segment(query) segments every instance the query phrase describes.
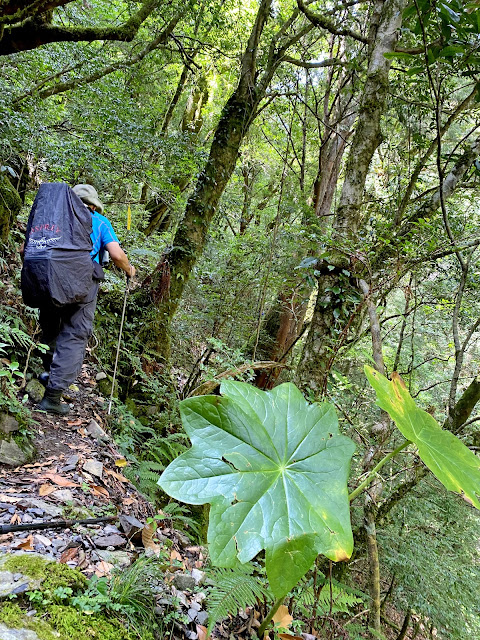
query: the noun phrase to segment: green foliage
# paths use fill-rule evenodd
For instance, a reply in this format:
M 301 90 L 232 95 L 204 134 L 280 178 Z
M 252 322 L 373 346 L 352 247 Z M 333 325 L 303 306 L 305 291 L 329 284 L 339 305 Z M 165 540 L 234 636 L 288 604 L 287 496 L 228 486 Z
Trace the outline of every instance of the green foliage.
M 143 638 L 151 638 L 151 632 L 156 626 L 156 618 L 154 612 L 156 594 L 163 581 L 163 571 L 161 561 L 155 557 L 151 558 L 141 557 L 127 569 L 115 570 L 110 577 L 98 578 L 94 575 L 88 582 L 83 574 L 64 565 L 26 554 L 9 558 L 3 566 L 6 570 L 23 573 L 41 581 L 40 588 L 20 596 L 20 600 L 26 597 L 31 604 L 43 613 L 46 620 L 53 626 L 58 622 L 57 618 L 63 611 L 64 621 L 58 628 L 59 632 L 67 629 L 67 619 L 75 628 L 87 619 L 86 635 L 74 636 L 82 639 L 88 635 L 92 626 L 100 632 L 107 618 L 112 616 L 123 624 L 111 623 L 111 627 L 105 626 L 103 637 L 109 638 L 115 628 L 120 638 L 131 638 L 122 624 L 134 631 L 136 636 Z
M 312 612 L 316 606 L 316 612 L 319 617 L 332 614 L 343 613 L 348 613 L 358 605 L 364 603 L 368 600 L 368 596 L 360 591 L 338 581 L 332 578 L 328 578 L 322 574 L 317 578 L 317 585 L 316 589 L 310 584 L 311 580 L 307 581 L 304 586 L 299 586 L 299 592 L 293 594 L 294 611 L 308 619 L 312 614 Z
M 24 384 L 23 371 L 24 365 L 31 352 L 36 353 L 36 350 L 43 351 L 48 349 L 47 345 L 38 344 L 35 338 L 35 334 L 31 336 L 31 326 L 32 320 L 29 316 L 29 312 L 22 311 L 16 307 L 15 288 L 11 283 L 6 290 L 0 278 L 0 299 L 4 296 L 10 300 L 10 305 L 0 303 L 0 411 L 5 411 L 11 413 L 23 424 L 28 424 L 30 420 L 30 413 L 24 405 L 26 398 L 19 400 L 20 383 Z
M 167 203 L 175 226 L 194 185 L 179 190 L 176 178 L 201 173 L 221 109 L 239 77 L 238 59 L 259 4 L 209 1 L 184 11 L 178 27 L 183 49 L 177 53 L 174 41 L 157 48 L 133 67 L 128 61 L 156 36 L 178 7 L 174 4 L 149 18 L 133 42 L 50 43 L 33 51 L 3 57 L 0 73 L 0 162 L 14 178 L 31 176 L 25 203 L 31 202 L 36 180 L 93 181 L 107 205 L 107 212 L 142 279 L 153 270 L 166 245 L 172 244 L 174 230 L 145 239 L 139 231 L 149 218 L 141 199 L 142 191 Z M 338 36 L 339 67 L 307 70 L 281 62 L 272 81 L 273 89 L 245 139 L 238 165 L 222 198 L 212 227 L 204 255 L 198 260 L 173 325 L 173 373 L 181 388 L 186 379 L 192 387 L 252 355 L 246 348 L 281 291 L 284 310 L 290 307 L 289 290 L 301 296 L 297 275 L 315 285 L 314 263 L 321 257 L 335 223 L 341 181 L 336 186 L 336 205 L 319 220 L 311 205 L 312 188 L 324 160 L 329 159 L 329 143 L 343 119 L 333 111 L 347 92 L 352 106 L 358 104 L 367 66 L 364 46 L 350 39 L 346 46 Z M 431 262 L 433 252 L 445 249 L 445 223 L 435 212 L 413 223 L 411 233 L 403 234 L 402 219 L 391 225 L 414 168 L 436 137 L 435 118 L 438 112 L 442 127 L 477 83 L 479 16 L 477 5 L 469 0 L 420 0 L 409 3 L 404 15 L 398 51 L 392 54 L 389 104 L 382 117 L 383 141 L 371 164 L 355 245 L 338 243 L 352 274 L 381 273 L 373 289 L 382 299 L 381 319 L 386 368 L 401 370 L 413 397 L 420 391 L 422 404 L 435 406 L 441 424 L 457 351 L 451 337 L 451 316 L 456 307 L 460 270 L 454 256 Z M 130 295 L 119 373 L 120 398 L 141 388 L 146 394 L 133 397 L 136 424 L 118 422 L 114 427 L 130 465 L 125 472 L 150 498 L 160 497 L 153 479 L 184 448 L 175 419 L 164 410 L 165 386 L 155 371 L 147 370 L 140 354 L 153 363 L 158 359 L 154 348 L 144 348 L 144 338 L 154 331 L 156 318 L 150 299 Z M 346 281 L 334 284 L 322 302 L 328 312 L 330 297 L 337 300 L 333 333 L 354 346 L 347 355 L 336 353 L 334 380 L 329 380 L 328 393 L 345 414 L 340 418 L 365 450 L 378 444 L 370 432 L 372 418 L 358 365 L 372 347 L 363 339 L 342 333 L 347 319 L 353 335 L 356 323 L 354 294 Z M 91 354 L 108 370 L 115 349 L 124 281 L 111 269 L 98 304 L 96 338 Z M 478 161 L 458 183 L 457 194 L 446 202 L 446 214 L 456 244 L 477 237 L 479 223 L 475 198 L 479 174 Z M 14 413 L 23 411 L 16 392 L 27 349 L 28 322 L 8 320 L 2 356 L 20 366 L 1 375 L 0 407 Z M 476 134 L 478 87 L 473 102 L 442 135 L 441 162 L 445 176 Z M 116 24 L 119 4 L 95 0 L 86 8 L 74 1 L 54 11 L 54 24 L 79 25 Z M 195 139 L 181 129 L 182 114 L 200 64 L 206 74 L 211 97 L 203 113 L 205 127 Z M 478 317 L 479 261 L 472 253 L 463 302 L 458 309 L 460 342 Z M 405 219 L 415 220 L 419 205 L 439 186 L 432 154 L 415 180 Z M 371 16 L 367 6 L 319 5 L 318 11 L 328 10 L 334 23 L 350 23 L 367 35 Z M 303 60 L 321 60 L 333 54 L 314 28 L 286 53 Z M 276 2 L 269 17 L 257 67 L 262 74 L 269 39 L 288 17 L 293 3 Z M 477 331 L 465 356 L 458 391 L 478 373 Z M 167 131 L 161 126 L 188 55 L 190 73 Z M 382 472 L 386 494 L 412 473 L 394 460 Z M 72 91 L 41 99 L 41 91 L 74 80 Z M 87 84 L 80 80 L 120 61 L 126 65 Z M 394 247 L 395 259 L 375 263 L 378 246 Z M 15 282 L 11 259 L 0 260 L 1 275 Z M 425 73 L 429 67 L 438 86 L 439 111 Z M 411 300 L 401 345 L 398 332 L 408 296 Z M 132 203 L 134 230 L 126 234 L 126 203 Z M 468 550 L 475 532 L 456 540 L 456 547 Z M 421 564 L 406 556 L 405 579 Z M 410 285 L 402 273 L 419 262 Z M 360 449 L 353 474 L 362 473 Z M 156 416 L 148 414 L 149 404 L 160 407 Z M 431 565 L 424 565 L 425 575 L 436 576 Z M 361 507 L 354 506 L 354 517 L 361 518 Z M 390 290 L 392 278 L 398 278 L 398 288 Z M 278 234 L 271 234 L 278 213 Z M 348 374 L 350 389 L 339 379 Z M 301 20 L 290 25 L 292 37 Z M 398 601 L 401 607 L 409 606 L 407 597 Z M 14 162 L 18 153 L 21 173 Z M 127 14 L 132 6 L 121 3 Z
M 248 563 L 243 565 L 238 564 L 233 568 L 210 568 L 207 572 L 209 585 L 207 597 L 208 612 L 209 616 L 208 633 L 212 630 L 216 623 L 229 615 L 236 616 L 240 610 L 253 605 L 259 600 L 264 601 L 268 603 L 272 601 L 272 596 L 259 578 L 260 568 Z
M 9 558 L 3 566 L 11 571 L 21 571 L 27 575 L 42 580 L 40 589 L 17 596 L 19 604 L 5 603 L 0 607 L 0 621 L 13 628 L 26 628 L 36 632 L 40 640 L 52 640 L 56 638 L 68 640 L 73 637 L 79 640 L 89 640 L 93 637 L 100 637 L 105 640 L 131 640 L 138 637 L 148 640 L 152 640 L 154 595 L 149 589 L 149 583 L 143 583 L 139 574 L 152 579 L 152 572 L 140 559 L 138 569 L 131 568 L 125 571 L 126 580 L 124 585 L 119 577 L 112 577 L 111 581 L 104 580 L 101 587 L 96 588 L 95 583 L 100 582 L 95 576 L 89 581 L 78 571 L 70 569 L 65 565 L 26 555 Z M 28 603 L 39 611 L 39 617 L 29 617 L 21 607 Z
M 152 500 L 155 500 L 158 496 L 158 473 L 164 470 L 165 465 L 149 460 L 141 460 L 134 462 L 124 470 L 124 475 L 137 487 L 139 491 L 147 496 Z
M 180 505 L 175 502 L 170 502 L 162 507 L 161 511 L 151 519 L 154 523 L 161 522 L 170 528 L 184 531 L 190 538 L 200 540 L 201 532 L 201 528 L 198 522 L 192 517 L 189 509 L 184 505 Z M 157 478 L 157 485 L 158 483 L 158 476 Z
M 117 402 L 112 420 L 112 428 L 114 432 L 118 448 L 129 461 L 129 466 L 124 469 L 124 475 L 137 486 L 139 490 L 155 502 L 159 499 L 158 474 L 173 460 L 186 450 L 187 444 L 187 437 L 183 432 L 171 431 L 160 433 L 151 427 L 145 425 L 122 404 Z
M 389 413 L 404 436 L 418 446 L 418 452 L 422 460 L 446 488 L 460 494 L 471 504 L 480 510 L 480 503 L 478 499 L 480 495 L 480 462 L 477 456 L 469 449 L 454 435 L 450 432 L 443 430 L 434 418 L 428 413 L 418 408 L 405 387 L 404 383 L 397 375 L 390 381 L 367 365 L 365 369 L 369 381 L 376 391 L 379 406 Z
M 393 604 L 404 611 L 410 607 L 419 615 L 429 619 L 438 630 L 439 637 L 454 640 L 480 637 L 480 626 L 477 594 L 480 588 L 479 553 L 476 542 L 480 525 L 479 513 L 453 494 L 445 492 L 439 482 L 430 475 L 399 503 L 389 515 L 388 521 L 377 529 L 380 558 L 385 570 L 395 577 L 393 597 Z
M 98 578 L 94 576 L 90 579 L 87 590 L 82 594 L 72 599 L 71 604 L 83 612 L 92 613 L 103 612 L 112 614 L 126 620 L 131 627 L 136 630 L 141 638 L 142 628 L 148 629 L 155 626 L 154 608 L 155 604 L 155 594 L 154 587 L 159 584 L 163 577 L 157 558 L 140 557 L 131 566 L 126 569 L 114 571 L 110 578 Z
M 352 442 L 339 434 L 335 411 L 330 405 L 308 405 L 296 387 L 286 383 L 267 393 L 243 383 L 224 382 L 221 387 L 222 397 L 214 396 L 187 399 L 180 404 L 184 427 L 194 446 L 166 468 L 159 482 L 161 488 L 174 497 L 193 504 L 212 503 L 208 535 L 212 562 L 220 566 L 234 566 L 238 560 L 245 563 L 265 547 L 267 573 L 271 587 L 277 598 L 284 595 L 307 572 L 318 552 L 338 561 L 349 557 L 353 548 L 346 484 L 350 460 L 354 447 Z

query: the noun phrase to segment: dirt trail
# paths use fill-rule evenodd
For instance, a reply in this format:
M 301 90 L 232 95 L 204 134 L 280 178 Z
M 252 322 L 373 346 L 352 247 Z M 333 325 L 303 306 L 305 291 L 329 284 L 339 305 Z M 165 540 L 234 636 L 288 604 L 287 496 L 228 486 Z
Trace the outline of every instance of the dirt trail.
M 121 472 L 127 462 L 116 449 L 106 430 L 107 417 L 103 408 L 105 401 L 98 393 L 93 370 L 85 365 L 75 388 L 67 397 L 73 404 L 71 414 L 65 418 L 34 411 L 34 404 L 30 403 L 36 425 L 34 429 L 34 443 L 37 453 L 33 462 L 14 469 L 6 467 L 0 471 L 0 525 L 28 525 L 65 519 L 72 520 L 112 516 L 112 521 L 86 527 L 78 525 L 73 527 L 5 533 L 0 536 L 0 553 L 20 549 L 37 552 L 76 567 L 88 574 L 102 572 L 104 558 L 109 556 L 103 550 L 113 552 L 112 560 L 122 556 L 116 552 L 121 549 L 126 563 L 125 552 L 134 553 L 135 547 L 129 537 L 143 525 L 148 517 L 154 515 L 154 508 L 136 489 Z

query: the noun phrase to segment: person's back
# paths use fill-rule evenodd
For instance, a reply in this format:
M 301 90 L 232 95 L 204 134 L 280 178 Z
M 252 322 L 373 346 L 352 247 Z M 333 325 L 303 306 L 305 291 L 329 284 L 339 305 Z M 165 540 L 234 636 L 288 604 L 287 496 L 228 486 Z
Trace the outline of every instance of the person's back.
M 103 278 L 103 272 L 99 264 L 102 252 L 107 250 L 114 263 L 131 277 L 135 276 L 135 269 L 130 264 L 126 255 L 121 248 L 112 226 L 106 217 L 102 215 L 104 208 L 93 186 L 82 184 L 71 189 L 73 199 L 81 203 L 80 213 L 87 214 L 89 225 L 88 261 L 85 265 L 80 260 L 73 266 L 78 280 L 87 280 L 87 289 L 80 299 L 60 304 L 51 296 L 41 302 L 38 306 L 40 310 L 39 320 L 42 332 L 42 342 L 49 345 L 50 349 L 42 358 L 46 370 L 39 378 L 46 387 L 44 398 L 39 405 L 39 409 L 65 416 L 69 410 L 68 406 L 61 402 L 62 393 L 73 383 L 81 369 L 88 340 L 93 330 L 93 322 L 99 283 Z M 25 251 L 29 248 L 27 238 Z
M 93 267 L 90 257 L 92 245 L 92 217 L 84 204 L 68 185 L 61 183 L 44 183 L 40 187 L 32 207 L 27 226 L 23 255 L 23 265 L 21 277 L 22 296 L 26 305 L 37 308 L 51 301 L 58 306 L 81 301 L 90 291 L 93 272 Z

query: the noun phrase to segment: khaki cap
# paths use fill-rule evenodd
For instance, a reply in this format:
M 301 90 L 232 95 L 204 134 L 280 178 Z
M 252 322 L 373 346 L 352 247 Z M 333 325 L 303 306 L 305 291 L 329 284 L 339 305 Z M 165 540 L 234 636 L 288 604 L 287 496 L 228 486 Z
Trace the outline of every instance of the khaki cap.
M 75 186 L 74 185 L 73 190 L 76 194 L 84 203 L 94 205 L 99 213 L 103 213 L 104 209 L 104 205 L 99 199 L 98 194 L 96 190 L 92 185 L 84 184 L 79 184 Z

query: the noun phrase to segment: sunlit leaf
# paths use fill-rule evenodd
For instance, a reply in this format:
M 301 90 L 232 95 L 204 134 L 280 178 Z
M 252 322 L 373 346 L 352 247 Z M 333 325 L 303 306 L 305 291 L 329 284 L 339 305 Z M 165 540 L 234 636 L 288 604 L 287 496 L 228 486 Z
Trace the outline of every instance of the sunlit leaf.
M 480 459 L 453 434 L 443 429 L 429 413 L 417 407 L 398 374 L 392 374 L 392 382 L 370 367 L 365 365 L 366 376 L 377 394 L 377 404 L 388 413 L 404 436 L 418 446 L 418 454 L 426 465 L 446 488 L 460 494 L 468 502 L 480 510 L 479 498 L 480 492 Z
M 284 596 L 310 567 L 319 552 L 336 561 L 346 559 L 351 555 L 353 544 L 348 504 L 347 483 L 350 459 L 354 449 L 353 441 L 339 434 L 335 409 L 329 404 L 308 404 L 294 384 L 284 384 L 267 393 L 245 383 L 226 381 L 221 386 L 222 397 L 208 396 L 189 398 L 180 404 L 183 423 L 193 447 L 173 462 L 164 472 L 159 482 L 161 488 L 174 498 L 193 504 L 211 503 L 208 537 L 212 562 L 219 566 L 232 567 L 238 562 L 247 562 L 265 548 L 267 573 L 271 587 L 276 597 Z

